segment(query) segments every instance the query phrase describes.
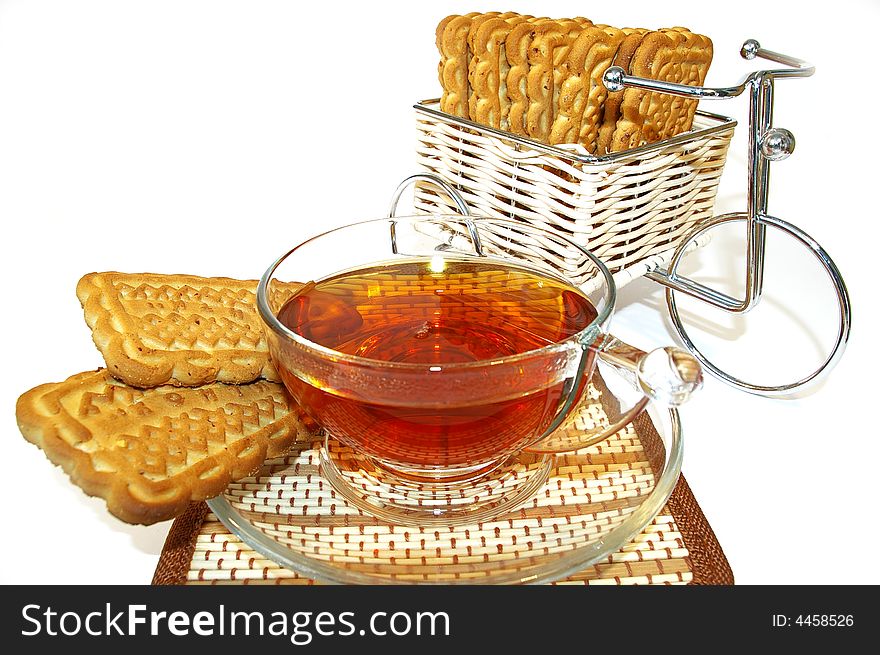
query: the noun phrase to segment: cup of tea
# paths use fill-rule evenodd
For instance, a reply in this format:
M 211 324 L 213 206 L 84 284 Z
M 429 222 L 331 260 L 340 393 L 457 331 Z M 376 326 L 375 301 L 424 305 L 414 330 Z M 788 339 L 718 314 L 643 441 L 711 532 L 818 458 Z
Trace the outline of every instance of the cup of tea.
M 515 221 L 454 215 L 384 218 L 336 228 L 300 243 L 273 262 L 258 284 L 257 303 L 273 361 L 290 394 L 327 434 L 321 462 L 322 474 L 344 498 L 370 513 L 400 523 L 431 524 L 484 520 L 511 510 L 528 500 L 547 478 L 555 451 L 577 448 L 617 431 L 618 420 L 603 433 L 585 435 L 583 441 L 559 443 L 553 435 L 582 399 L 599 357 L 625 374 L 642 393 L 636 405 L 621 412 L 628 417 L 650 398 L 677 405 L 701 384 L 700 364 L 686 352 L 668 347 L 648 354 L 612 338 L 607 331 L 615 307 L 616 289 L 611 273 L 597 257 L 564 236 Z M 556 253 L 557 261 L 547 261 L 547 251 Z

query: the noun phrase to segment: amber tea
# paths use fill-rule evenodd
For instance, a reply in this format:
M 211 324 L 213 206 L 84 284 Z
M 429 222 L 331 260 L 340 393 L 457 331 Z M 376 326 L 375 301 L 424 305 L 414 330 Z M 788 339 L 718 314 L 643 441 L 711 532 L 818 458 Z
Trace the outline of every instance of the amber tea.
M 277 315 L 281 323 L 307 340 L 341 353 L 379 361 L 421 366 L 436 380 L 424 402 L 371 403 L 348 388 L 314 384 L 279 364 L 280 374 L 295 397 L 328 432 L 359 451 L 396 466 L 435 470 L 473 468 L 495 461 L 499 454 L 521 450 L 543 434 L 570 393 L 580 394 L 593 365 L 592 353 L 580 381 L 547 374 L 547 380 L 528 379 L 528 392 L 522 392 L 512 379 L 529 371 L 498 365 L 497 372 L 468 381 L 467 377 L 448 378 L 437 373 L 468 363 L 499 360 L 561 342 L 591 325 L 598 313 L 585 295 L 562 280 L 534 270 L 486 258 L 450 258 L 438 256 L 430 259 L 409 259 L 343 273 L 309 284 L 284 304 Z M 499 400 L 470 402 L 465 384 L 497 386 Z M 396 367 L 388 367 L 385 383 L 405 387 L 406 379 L 394 380 Z M 454 383 L 456 404 L 441 402 Z

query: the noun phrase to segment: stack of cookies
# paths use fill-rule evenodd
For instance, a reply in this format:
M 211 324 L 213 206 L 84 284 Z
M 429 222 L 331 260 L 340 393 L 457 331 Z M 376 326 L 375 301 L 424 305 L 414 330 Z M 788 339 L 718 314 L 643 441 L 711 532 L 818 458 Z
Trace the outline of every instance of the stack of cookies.
M 256 473 L 266 458 L 284 454 L 297 440 L 311 438 L 315 429 L 288 395 L 271 363 L 255 304 L 256 281 L 178 275 L 93 273 L 81 279 L 76 289 L 94 340 L 108 368 L 76 374 L 61 382 L 40 385 L 21 396 L 16 407 L 18 425 L 25 438 L 41 448 L 52 462 L 61 466 L 86 493 L 104 498 L 111 513 L 129 523 L 148 524 L 178 516 L 191 503 L 221 494 L 231 481 Z M 293 294 L 300 285 L 286 285 L 273 291 L 285 295 Z
M 692 85 L 703 85 L 713 55 L 712 40 L 682 27 L 655 30 L 596 25 L 586 18 L 560 19 L 538 18 L 512 13 L 489 12 L 447 16 L 436 28 L 436 41 L 440 54 L 439 77 L 443 90 L 440 109 L 446 113 L 549 144 L 579 144 L 597 156 L 668 138 L 690 129 L 698 101 L 644 90 L 628 88 L 611 94 L 607 91 L 601 77 L 612 64 L 635 76 Z

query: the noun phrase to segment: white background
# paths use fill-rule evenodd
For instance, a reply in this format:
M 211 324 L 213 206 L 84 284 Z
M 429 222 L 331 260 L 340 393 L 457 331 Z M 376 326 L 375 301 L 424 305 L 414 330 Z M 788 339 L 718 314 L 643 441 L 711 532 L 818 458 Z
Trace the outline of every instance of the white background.
M 438 94 L 434 26 L 447 13 L 505 9 L 563 17 L 585 12 L 595 22 L 653 27 L 683 24 L 714 38 L 715 58 L 708 84 L 730 85 L 757 66 L 738 57 L 741 41 L 755 36 L 768 48 L 813 60 L 819 69 L 814 78 L 777 83 L 776 124 L 793 130 L 799 143 L 793 158 L 773 165 L 771 211 L 805 229 L 824 245 L 848 280 L 854 308 L 854 333 L 845 357 L 826 383 L 804 398 L 783 401 L 752 397 L 712 380 L 684 411 L 686 475 L 741 583 L 879 583 L 877 477 L 880 461 L 874 384 L 876 320 L 877 200 L 877 72 L 873 68 L 880 3 L 843 0 L 816 10 L 794 2 L 545 2 L 318 3 L 172 0 L 126 1 L 0 0 L 0 205 L 3 293 L 0 458 L 3 492 L 0 582 L 149 583 L 170 522 L 146 528 L 126 525 L 109 516 L 100 500 L 89 499 L 19 435 L 14 418 L 14 400 L 30 387 L 101 365 L 73 290 L 80 275 L 93 270 L 175 272 L 255 278 L 284 247 L 326 228 L 383 214 L 395 184 L 414 169 L 412 102 Z M 834 299 L 816 266 L 776 235 L 770 235 L 766 298 L 744 326 L 721 316 L 720 329 L 705 323 L 714 313 L 688 303 L 688 320 L 715 332 L 711 353 L 759 381 L 783 381 L 785 371 L 805 373 L 818 360 L 816 338 L 827 346 L 834 333 Z M 645 348 L 672 343 L 659 286 L 641 279 L 624 290 L 614 332 Z M 703 279 L 736 281 L 742 266 L 738 232 L 733 230 L 687 263 Z M 744 208 L 745 124 L 732 148 L 718 201 L 719 212 Z M 724 101 L 706 108 L 745 120 L 745 101 Z

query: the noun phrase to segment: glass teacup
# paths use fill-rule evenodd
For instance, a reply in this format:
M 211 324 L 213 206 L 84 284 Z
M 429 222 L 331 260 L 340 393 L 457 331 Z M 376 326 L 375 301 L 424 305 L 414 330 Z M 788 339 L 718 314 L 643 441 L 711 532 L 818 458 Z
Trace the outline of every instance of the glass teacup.
M 671 347 L 648 354 L 621 343 L 606 333 L 617 297 L 613 277 L 600 260 L 565 237 L 513 221 L 455 216 L 418 216 L 371 220 L 332 230 L 299 244 L 272 264 L 259 282 L 257 299 L 272 358 L 289 392 L 327 433 L 321 464 L 323 474 L 343 497 L 369 513 L 400 523 L 453 523 L 485 520 L 526 503 L 547 478 L 554 452 L 573 450 L 609 436 L 644 406 L 648 396 L 670 404 L 682 403 L 701 382 L 700 367 L 690 355 Z M 608 425 L 559 438 L 560 428 L 580 403 L 596 366 L 597 355 L 624 373 L 644 395 Z M 548 249 L 558 255 L 557 261 L 547 262 Z

